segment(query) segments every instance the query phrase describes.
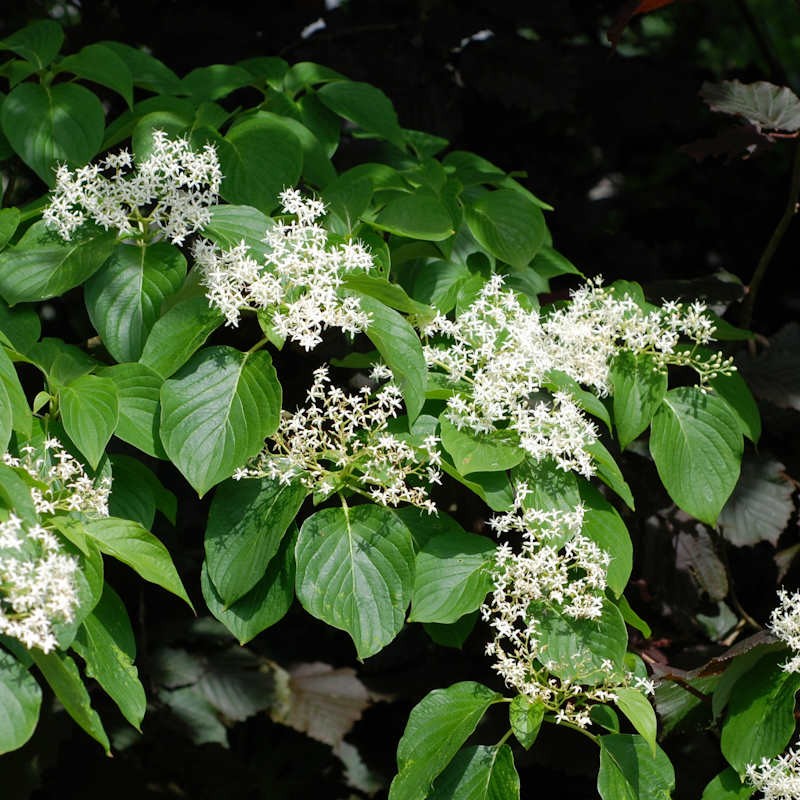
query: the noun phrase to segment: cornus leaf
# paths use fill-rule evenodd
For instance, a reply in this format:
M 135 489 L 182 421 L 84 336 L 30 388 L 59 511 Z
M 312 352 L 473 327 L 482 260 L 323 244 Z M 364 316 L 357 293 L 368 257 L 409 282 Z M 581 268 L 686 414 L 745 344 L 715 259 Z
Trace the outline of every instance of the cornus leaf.
M 408 528 L 390 509 L 372 505 L 361 505 L 350 509 L 336 508 L 320 510 L 303 522 L 296 547 L 297 571 L 296 578 L 298 598 L 309 613 L 350 634 L 361 659 L 377 653 L 397 635 L 403 625 L 413 586 L 414 562 L 413 543 Z
M 609 734 L 600 737 L 600 766 L 597 783 L 598 792 L 603 800 L 666 800 L 670 797 L 675 785 L 674 770 L 668 758 L 661 748 L 656 745 L 655 754 L 642 736 L 625 734 Z
M 41 702 L 41 690 L 36 681 L 26 668 L 9 653 L 0 650 L 0 754 L 7 753 L 20 747 L 31 737 L 38 721 Z
M 432 792 L 427 796 L 428 800 L 498 800 L 502 799 L 517 800 L 520 796 L 520 781 L 514 766 L 513 752 L 506 744 L 492 747 L 476 746 L 462 749 L 435 782 Z

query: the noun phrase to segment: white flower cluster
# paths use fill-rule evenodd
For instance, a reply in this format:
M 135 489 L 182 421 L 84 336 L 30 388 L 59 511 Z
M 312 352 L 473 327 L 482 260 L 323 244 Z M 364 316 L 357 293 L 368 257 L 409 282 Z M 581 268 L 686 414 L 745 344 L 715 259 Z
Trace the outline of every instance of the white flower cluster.
M 359 242 L 331 243 L 324 227 L 316 222 L 326 209 L 321 201 L 304 198 L 296 189 L 286 189 L 280 196 L 284 213 L 295 215 L 295 221 L 277 222 L 266 233 L 267 254 L 263 262 L 253 258 L 244 241 L 232 249 L 222 250 L 207 240 L 198 240 L 192 252 L 201 273 L 209 304 L 223 312 L 228 325 L 237 326 L 241 310 L 265 311 L 273 328 L 281 337 L 291 339 L 309 351 L 322 341 L 322 332 L 329 327 L 336 327 L 353 334 L 364 331 L 372 321 L 355 296 L 342 295 L 341 288 L 344 274 L 355 271 L 369 272 L 374 266 L 370 252 Z
M 387 383 L 378 390 L 366 386 L 357 394 L 349 394 L 332 385 L 326 366 L 315 369 L 313 384 L 307 394 L 307 405 L 292 414 L 284 412 L 279 428 L 263 451 L 247 467 L 237 471 L 234 478 L 267 477 L 287 482 L 297 478 L 311 491 L 324 497 L 342 489 L 348 489 L 361 493 L 380 505 L 393 506 L 408 502 L 435 514 L 435 504 L 428 498 L 427 485 L 440 482 L 438 438 L 430 435 L 417 447 L 388 431 L 389 420 L 396 417 L 402 405 L 400 390 L 395 383 Z M 391 372 L 385 367 L 376 367 L 371 374 L 374 381 L 391 378 Z
M 555 716 L 555 720 L 585 727 L 591 723 L 589 712 L 592 703 L 615 701 L 614 687 L 631 683 L 651 694 L 654 688 L 650 681 L 623 673 L 611 663 L 603 664 L 608 681 L 591 686 L 551 676 L 554 665 L 540 641 L 541 633 L 537 612 L 553 611 L 575 619 L 597 619 L 601 614 L 610 556 L 581 532 L 584 510 L 581 506 L 571 512 L 525 508 L 528 486 L 523 484 L 518 489 L 513 512 L 494 517 L 489 524 L 499 536 L 511 532 L 522 534 L 518 553 L 506 541 L 497 548 L 493 570 L 494 589 L 489 599 L 481 608 L 482 617 L 494 629 L 494 639 L 486 646 L 486 653 L 495 659 L 493 667 L 509 686 L 532 701 L 542 702 Z
M 495 275 L 487 283 L 476 300 L 454 322 L 440 314 L 421 330 L 426 337 L 444 337 L 424 347 L 428 367 L 443 370 L 452 384 L 467 384 L 448 400 L 447 418 L 457 427 L 485 433 L 507 426 L 518 433 L 521 446 L 537 461 L 551 456 L 562 470 L 575 470 L 588 477 L 593 473 L 593 463 L 587 449 L 597 438 L 596 428 L 566 392 L 546 393 L 543 389 L 552 371 L 560 371 L 604 397 L 609 391 L 610 363 L 619 350 L 653 354 L 657 365 L 683 364 L 695 367 L 703 379 L 733 368 L 716 356 L 707 362 L 678 348 L 681 335 L 700 345 L 710 340 L 714 325 L 699 302 L 685 308 L 672 303 L 646 313 L 628 296 L 619 297 L 595 281 L 574 292 L 569 304 L 546 315 L 524 307 L 513 291 L 504 289 L 502 276 Z
M 3 463 L 10 467 L 22 469 L 39 485 L 31 486 L 31 496 L 37 513 L 53 515 L 59 512 L 79 512 L 97 516 L 108 516 L 108 501 L 111 485 L 109 477 L 95 481 L 86 474 L 81 463 L 65 450 L 57 439 L 49 438 L 43 442 L 41 451 L 29 444 L 21 448 L 22 457 L 16 458 L 7 453 L 3 454 Z
M 53 623 L 72 621 L 78 601 L 75 577 L 78 561 L 64 552 L 56 533 L 48 529 L 48 520 L 60 512 L 76 512 L 94 516 L 107 516 L 110 481 L 106 478 L 96 485 L 85 473 L 81 464 L 68 453 L 56 439 L 47 439 L 40 451 L 31 446 L 23 447 L 20 459 L 4 453 L 3 463 L 24 473 L 33 505 L 40 518 L 37 523 L 26 523 L 12 510 L 0 524 L 0 633 L 16 638 L 27 648 L 37 647 L 48 653 L 57 646 Z
M 778 590 L 779 605 L 772 612 L 768 626 L 772 633 L 794 651 L 794 656 L 782 667 L 787 672 L 800 672 L 800 592 L 789 593 L 783 589 Z
M 169 139 L 164 131 L 155 130 L 153 134 L 153 147 L 150 156 L 134 165 L 131 154 L 126 150 L 109 155 L 98 163 L 86 165 L 72 172 L 64 164 L 58 168 L 50 205 L 45 209 L 43 217 L 47 225 L 55 229 L 63 239 L 70 240 L 75 231 L 89 220 L 108 230 L 115 229 L 121 237 L 143 238 L 150 235 L 152 229 L 160 230 L 173 244 L 181 245 L 187 236 L 203 228 L 211 219 L 211 207 L 216 204 L 222 176 L 215 148 L 207 143 L 200 152 L 194 152 L 186 138 Z
M 771 760 L 763 757 L 759 764 L 747 764 L 746 769 L 746 780 L 754 789 L 763 793 L 763 800 L 797 800 L 800 796 L 800 749 L 789 749 L 786 753 Z

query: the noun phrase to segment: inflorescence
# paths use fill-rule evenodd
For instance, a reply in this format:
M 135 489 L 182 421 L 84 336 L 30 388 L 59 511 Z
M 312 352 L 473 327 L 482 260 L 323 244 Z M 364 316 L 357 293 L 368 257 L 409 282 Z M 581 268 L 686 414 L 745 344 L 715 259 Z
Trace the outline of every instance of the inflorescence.
M 69 240 L 80 227 L 90 221 L 107 230 L 116 230 L 119 238 L 149 239 L 154 231 L 162 233 L 174 244 L 181 245 L 189 235 L 200 230 L 211 221 L 211 209 L 216 203 L 222 180 L 222 175 L 215 147 L 207 143 L 200 152 L 193 151 L 187 138 L 169 139 L 165 131 L 155 130 L 153 134 L 152 150 L 149 156 L 135 164 L 131 153 L 124 149 L 94 164 L 89 164 L 74 171 L 63 165 L 57 169 L 55 187 L 43 217 L 48 226 L 55 229 L 63 239 Z
M 786 753 L 773 759 L 762 758 L 760 764 L 747 764 L 746 769 L 746 780 L 755 790 L 763 793 L 763 800 L 796 800 L 800 795 L 800 750 L 790 748 Z
M 19 458 L 4 453 L 3 463 L 21 473 L 29 488 L 31 501 L 38 521 L 24 520 L 11 510 L 0 524 L 0 633 L 15 638 L 28 648 L 37 647 L 47 653 L 58 647 L 54 624 L 71 622 L 78 603 L 75 575 L 79 562 L 64 550 L 51 520 L 58 514 L 79 514 L 94 517 L 108 515 L 109 478 L 96 483 L 86 475 L 81 464 L 67 452 L 56 439 L 47 439 L 40 449 L 25 445 Z
M 350 272 L 369 272 L 374 266 L 370 252 L 359 242 L 331 243 L 325 228 L 316 221 L 326 212 L 322 201 L 305 198 L 295 189 L 288 189 L 280 194 L 283 212 L 296 217 L 288 223 L 279 221 L 267 230 L 264 240 L 267 252 L 264 260 L 255 259 L 244 240 L 232 249 L 223 250 L 205 239 L 198 240 L 193 247 L 193 256 L 202 276 L 209 304 L 223 312 L 228 325 L 237 326 L 242 310 L 263 311 L 277 335 L 295 341 L 306 350 L 311 350 L 322 341 L 322 332 L 329 327 L 337 327 L 350 334 L 362 333 L 370 323 L 370 315 L 363 311 L 357 297 L 342 292 L 343 277 Z
M 394 506 L 407 502 L 434 514 L 437 508 L 428 495 L 427 485 L 440 483 L 438 437 L 430 435 L 416 445 L 389 431 L 389 421 L 397 416 L 402 406 L 401 394 L 388 368 L 381 366 L 374 368 L 371 376 L 374 382 L 390 379 L 377 390 L 368 384 L 356 394 L 349 394 L 331 384 L 327 366 L 315 370 L 313 383 L 307 394 L 307 404 L 293 413 L 284 412 L 279 428 L 263 451 L 245 468 L 239 470 L 233 477 L 269 477 L 287 483 L 297 478 L 310 491 L 323 498 L 335 492 L 347 489 L 361 493 L 381 505 Z
M 800 672 L 800 592 L 790 593 L 783 589 L 778 590 L 779 604 L 772 612 L 768 626 L 772 633 L 794 651 L 792 658 L 782 666 L 784 670 L 790 672 Z

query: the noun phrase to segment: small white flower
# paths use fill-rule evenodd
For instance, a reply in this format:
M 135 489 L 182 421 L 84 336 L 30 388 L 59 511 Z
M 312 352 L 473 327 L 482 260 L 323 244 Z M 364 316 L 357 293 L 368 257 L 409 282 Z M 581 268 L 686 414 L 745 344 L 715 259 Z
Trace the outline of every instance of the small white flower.
M 746 780 L 754 789 L 763 793 L 764 800 L 797 800 L 800 796 L 800 750 L 790 748 L 786 753 L 771 760 L 764 757 L 759 764 L 747 764 L 746 769 Z

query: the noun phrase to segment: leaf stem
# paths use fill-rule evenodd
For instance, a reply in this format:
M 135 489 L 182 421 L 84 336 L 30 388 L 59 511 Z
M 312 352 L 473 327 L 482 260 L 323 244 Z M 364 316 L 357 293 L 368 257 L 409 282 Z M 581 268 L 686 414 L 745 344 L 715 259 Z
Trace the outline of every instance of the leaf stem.
M 785 209 L 767 244 L 762 253 L 757 266 L 749 283 L 748 290 L 741 307 L 740 316 L 740 326 L 748 329 L 752 321 L 754 307 L 759 288 L 771 261 L 792 221 L 798 209 L 798 195 L 800 195 L 800 142 L 796 147 L 790 185 L 789 195 Z
M 496 746 L 498 748 L 505 744 L 512 734 L 514 732 L 510 727 L 507 732 L 501 737 Z
M 569 728 L 578 731 L 588 738 L 592 740 L 595 744 L 599 746 L 599 737 L 578 725 L 564 720 L 557 722 L 553 719 L 549 719 L 545 716 L 544 721 L 557 725 Z
M 260 349 L 270 341 L 266 336 L 259 340 L 259 341 L 246 351 L 248 356 L 253 353 Z

